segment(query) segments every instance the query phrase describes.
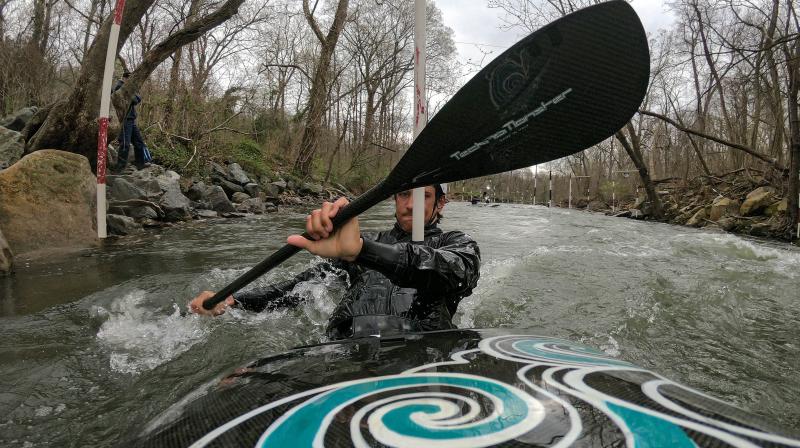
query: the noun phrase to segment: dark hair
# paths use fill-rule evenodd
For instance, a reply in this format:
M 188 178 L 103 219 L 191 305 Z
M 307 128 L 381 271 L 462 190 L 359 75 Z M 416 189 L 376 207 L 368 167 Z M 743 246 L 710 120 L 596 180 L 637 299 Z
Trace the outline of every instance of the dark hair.
M 126 78 L 130 76 L 131 74 L 131 72 L 127 70 L 124 70 L 122 76 L 124 78 Z

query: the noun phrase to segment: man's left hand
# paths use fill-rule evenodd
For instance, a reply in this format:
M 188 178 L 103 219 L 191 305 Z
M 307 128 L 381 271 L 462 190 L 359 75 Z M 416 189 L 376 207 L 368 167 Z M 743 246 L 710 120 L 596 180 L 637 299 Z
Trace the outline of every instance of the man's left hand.
M 323 257 L 332 258 L 338 258 L 351 262 L 355 260 L 360 252 L 363 245 L 363 241 L 360 236 L 360 230 L 357 218 L 352 218 L 340 228 L 334 231 L 331 219 L 345 206 L 349 203 L 347 199 L 343 197 L 334 202 L 324 202 L 321 208 L 313 211 L 307 216 L 306 231 L 313 240 L 309 240 L 300 235 L 292 235 L 287 238 L 287 243 L 308 251 L 313 254 Z

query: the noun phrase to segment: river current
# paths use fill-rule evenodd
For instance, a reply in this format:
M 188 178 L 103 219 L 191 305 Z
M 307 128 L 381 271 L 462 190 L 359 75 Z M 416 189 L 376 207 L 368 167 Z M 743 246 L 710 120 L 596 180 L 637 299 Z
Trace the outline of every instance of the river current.
M 734 403 L 791 429 L 800 426 L 800 251 L 795 247 L 710 231 L 628 220 L 569 210 L 526 205 L 475 206 L 453 202 L 446 207 L 443 228 L 464 230 L 479 243 L 482 254 L 481 280 L 473 294 L 462 302 L 454 321 L 462 328 L 504 327 L 584 342 L 709 394 Z M 280 246 L 303 225 L 304 210 L 294 209 L 260 217 L 199 222 L 106 244 L 103 248 L 32 263 L 21 262 L 14 277 L 0 279 L 0 446 L 112 446 L 198 387 L 251 361 L 295 346 L 323 341 L 325 323 L 345 285 L 313 279 L 295 287 L 309 299 L 297 309 L 258 314 L 235 310 L 215 319 L 180 315 L 187 301 L 200 290 L 220 288 Z M 258 281 L 258 285 L 286 279 L 319 261 L 302 253 Z M 362 230 L 383 230 L 392 225 L 392 204 L 386 202 L 361 218 Z

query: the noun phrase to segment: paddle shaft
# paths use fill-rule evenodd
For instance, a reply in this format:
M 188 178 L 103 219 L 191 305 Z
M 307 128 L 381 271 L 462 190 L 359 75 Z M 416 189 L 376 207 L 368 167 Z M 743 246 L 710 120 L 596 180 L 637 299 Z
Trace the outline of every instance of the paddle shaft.
M 210 311 L 218 304 L 265 273 L 274 268 L 300 251 L 298 247 L 287 244 L 237 278 L 227 286 L 220 290 L 212 297 L 203 302 L 203 308 Z M 351 219 L 357 216 L 395 193 L 385 188 L 384 184 L 380 183 L 355 199 L 346 206 L 342 208 L 332 220 L 334 231 Z M 308 233 L 302 233 L 305 238 L 310 239 Z

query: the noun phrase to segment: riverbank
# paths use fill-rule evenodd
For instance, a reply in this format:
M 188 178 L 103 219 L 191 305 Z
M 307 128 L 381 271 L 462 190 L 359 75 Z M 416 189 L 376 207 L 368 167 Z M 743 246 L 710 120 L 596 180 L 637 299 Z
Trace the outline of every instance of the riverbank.
M 643 220 L 651 220 L 695 228 L 718 229 L 729 233 L 766 238 L 784 242 L 796 240 L 796 225 L 787 221 L 788 201 L 783 192 L 771 184 L 756 170 L 741 169 L 718 177 L 702 176 L 686 182 L 676 179 L 659 182 L 656 189 L 662 204 L 663 216 L 659 219 L 655 218 L 652 205 L 642 190 L 638 197 L 632 200 L 623 200 L 614 207 L 600 200 L 576 201 L 575 208 L 602 213 L 612 216 Z

